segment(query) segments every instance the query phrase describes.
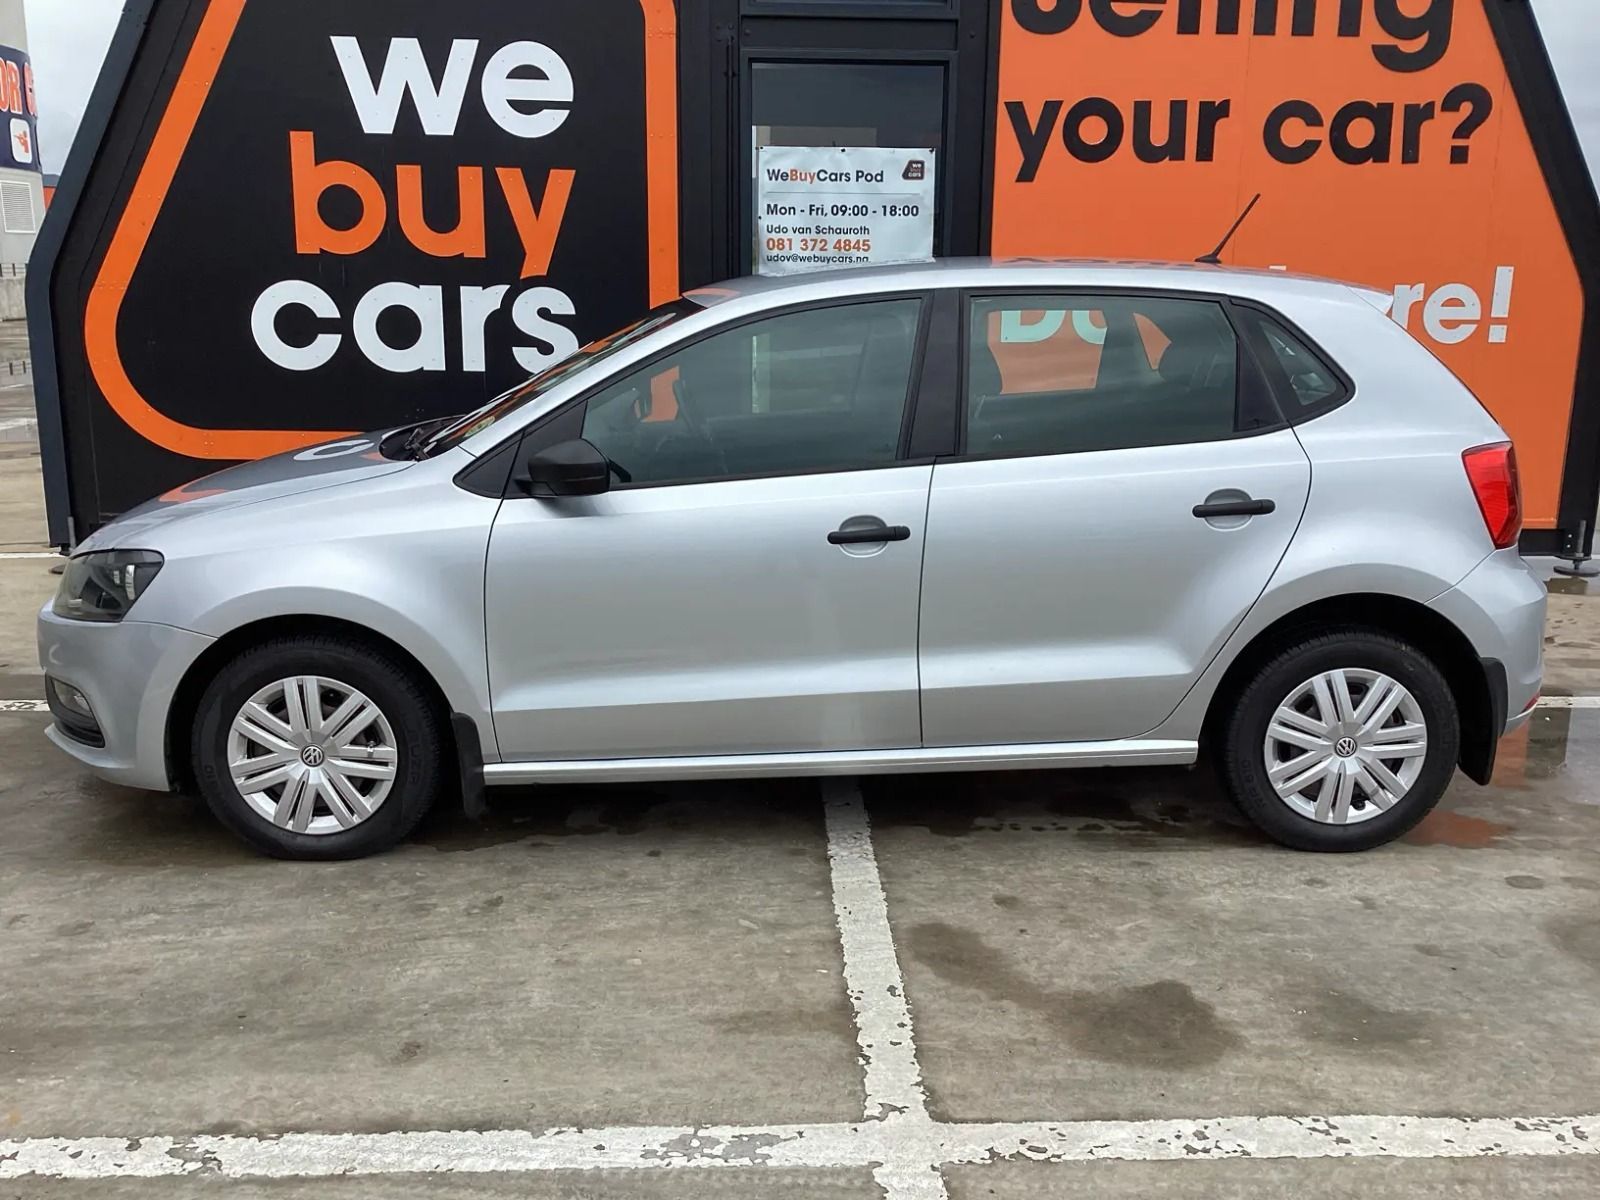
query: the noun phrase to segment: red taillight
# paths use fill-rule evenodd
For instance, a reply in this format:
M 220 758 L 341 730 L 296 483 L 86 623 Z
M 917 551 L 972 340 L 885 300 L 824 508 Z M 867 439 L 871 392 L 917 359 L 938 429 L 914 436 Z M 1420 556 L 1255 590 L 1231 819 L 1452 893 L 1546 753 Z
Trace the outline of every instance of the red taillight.
M 1498 549 L 1504 549 L 1516 544 L 1522 529 L 1521 493 L 1515 453 L 1512 443 L 1507 442 L 1478 447 L 1464 452 L 1463 461 L 1467 475 L 1494 546 Z

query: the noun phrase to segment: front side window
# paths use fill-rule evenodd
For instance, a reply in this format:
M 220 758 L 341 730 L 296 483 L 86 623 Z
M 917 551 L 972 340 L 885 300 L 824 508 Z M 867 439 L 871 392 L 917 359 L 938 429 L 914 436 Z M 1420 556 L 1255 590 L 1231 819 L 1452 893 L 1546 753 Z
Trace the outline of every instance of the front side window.
M 624 484 L 657 484 L 888 466 L 896 462 L 915 358 L 922 301 L 898 299 L 804 310 L 771 317 L 710 336 L 669 355 L 589 398 L 582 435 L 611 460 Z
M 1261 425 L 1259 417 L 1242 414 L 1239 345 L 1222 306 L 1212 301 L 1129 296 L 1032 296 L 977 298 L 972 305 L 968 358 L 966 453 L 976 456 L 1058 454 L 1220 440 Z
M 445 426 L 432 436 L 427 444 L 428 454 L 440 453 L 496 426 L 571 377 L 627 349 L 652 334 L 701 311 L 701 307 L 685 298 L 660 307 L 616 333 L 594 342 L 479 409 Z

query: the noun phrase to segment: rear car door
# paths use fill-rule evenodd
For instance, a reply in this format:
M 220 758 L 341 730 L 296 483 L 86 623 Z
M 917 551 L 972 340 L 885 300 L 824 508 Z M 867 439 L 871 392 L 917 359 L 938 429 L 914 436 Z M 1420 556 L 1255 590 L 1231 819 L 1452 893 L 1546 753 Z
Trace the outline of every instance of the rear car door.
M 1144 734 L 1161 725 L 1263 591 L 1297 529 L 1310 489 L 1310 461 L 1283 420 L 1250 353 L 1238 340 L 1225 301 L 1197 296 L 1047 292 L 967 297 L 961 455 L 936 465 L 930 500 L 920 648 L 925 743 L 930 746 L 1113 740 Z
M 620 482 L 604 496 L 549 500 L 511 494 L 497 519 L 488 559 L 486 616 L 494 719 L 503 757 L 510 762 L 902 748 L 920 746 L 916 629 L 930 463 L 906 463 L 903 430 L 921 348 L 923 295 L 841 301 L 770 315 L 718 330 L 609 383 L 525 438 L 524 452 L 581 435 L 608 457 Z

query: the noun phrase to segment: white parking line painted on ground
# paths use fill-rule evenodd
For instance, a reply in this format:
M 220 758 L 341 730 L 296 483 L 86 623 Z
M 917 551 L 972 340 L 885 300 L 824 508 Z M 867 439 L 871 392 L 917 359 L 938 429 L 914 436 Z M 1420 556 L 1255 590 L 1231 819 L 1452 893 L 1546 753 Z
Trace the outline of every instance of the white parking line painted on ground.
M 1600 696 L 1543 696 L 1539 703 L 1538 708 L 1561 709 L 1583 709 L 1600 708 Z
M 943 1195 L 938 1165 L 979 1165 L 1001 1160 L 1053 1163 L 1101 1161 L 1213 1161 L 1238 1158 L 1307 1160 L 1380 1157 L 1402 1159 L 1600 1155 L 1599 1114 L 1576 1117 L 1439 1118 L 1402 1116 L 1250 1117 L 1185 1120 L 946 1124 L 897 1116 L 877 1122 L 756 1127 L 639 1127 L 529 1131 L 296 1134 L 264 1138 L 222 1136 L 0 1140 L 0 1178 L 92 1179 L 213 1175 L 231 1178 L 330 1178 L 351 1175 L 532 1173 L 558 1171 L 746 1168 L 813 1169 L 872 1168 L 891 1198 Z
M 915 1051 L 911 1020 L 871 836 L 870 824 L 857 782 L 832 778 L 823 783 L 833 902 L 840 936 L 846 984 L 855 1015 L 866 1094 L 866 1118 L 871 1121 L 895 1113 L 926 1119 L 926 1097 Z
M 32 713 L 48 711 L 48 704 L 42 700 L 0 700 L 0 713 Z
M 0 560 L 38 560 L 59 558 L 61 556 L 52 550 L 48 552 L 0 552 Z

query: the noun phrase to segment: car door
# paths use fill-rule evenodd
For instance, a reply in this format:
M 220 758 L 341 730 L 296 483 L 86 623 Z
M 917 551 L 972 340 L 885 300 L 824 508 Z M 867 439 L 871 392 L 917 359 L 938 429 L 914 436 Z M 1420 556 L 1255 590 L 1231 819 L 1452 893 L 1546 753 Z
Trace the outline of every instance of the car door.
M 581 434 L 611 460 L 618 482 L 607 495 L 537 500 L 512 490 L 493 531 L 488 559 L 486 618 L 494 718 L 502 755 L 508 762 L 901 748 L 920 746 L 916 630 L 927 497 L 932 467 L 905 463 L 902 436 L 918 358 L 925 297 L 915 295 L 832 303 L 758 317 L 677 348 L 602 388 L 525 439 L 528 449 Z
M 925 742 L 929 746 L 1112 740 L 1142 735 L 1161 725 L 1263 591 L 1295 532 L 1308 498 L 1311 465 L 1292 430 L 1286 427 L 1249 352 L 1240 345 L 1224 303 L 1204 297 L 1048 294 L 968 297 L 962 454 L 936 466 L 930 501 L 920 646 Z

